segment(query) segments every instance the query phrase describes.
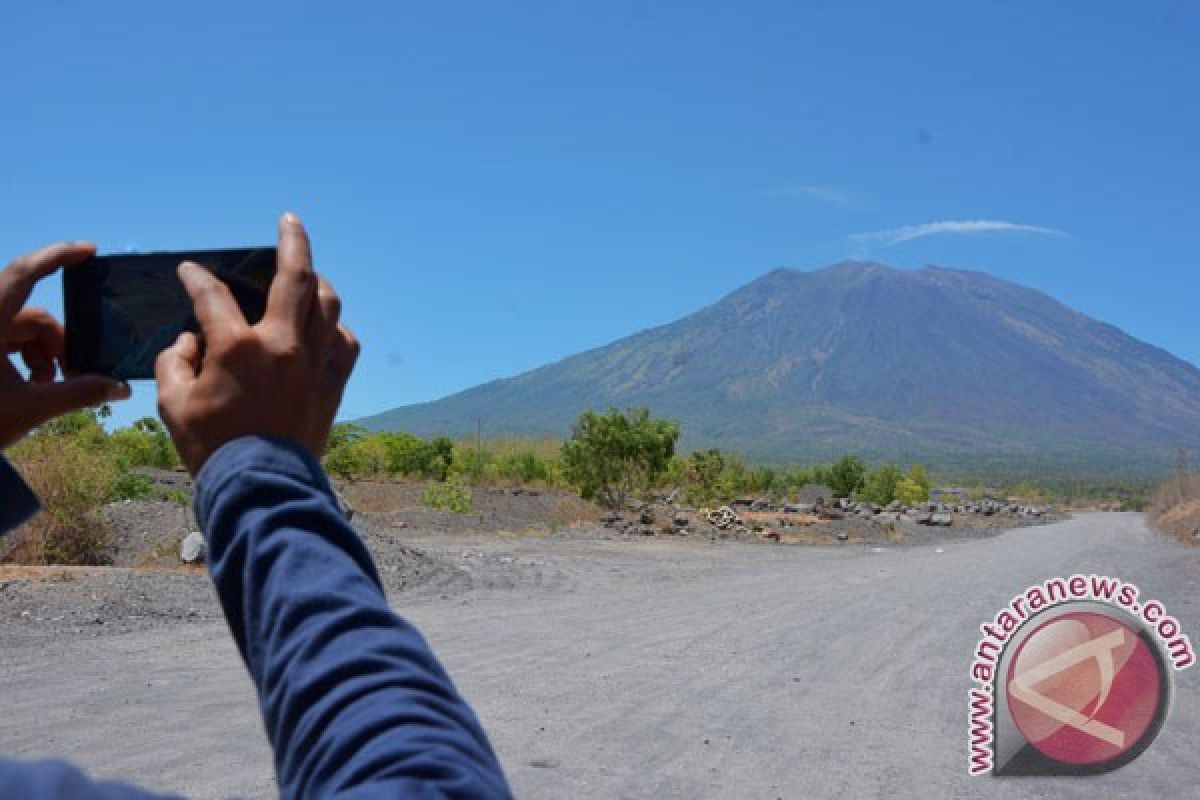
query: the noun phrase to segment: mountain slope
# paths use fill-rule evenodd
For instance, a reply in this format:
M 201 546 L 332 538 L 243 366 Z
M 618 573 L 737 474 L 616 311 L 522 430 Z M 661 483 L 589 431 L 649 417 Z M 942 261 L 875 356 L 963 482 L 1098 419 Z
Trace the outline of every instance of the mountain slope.
M 779 268 L 688 317 L 517 376 L 484 384 L 435 402 L 403 407 L 361 421 L 369 427 L 452 434 L 471 432 L 479 419 L 489 434 L 565 433 L 581 409 L 644 405 L 683 422 L 685 447 L 721 446 L 764 460 L 795 462 L 855 451 L 873 458 L 922 459 L 947 468 L 1038 464 L 1065 469 L 1166 466 L 1176 447 L 1200 445 L 1200 371 L 1180 359 L 1070 309 L 1041 293 L 976 272 L 938 268 L 900 270 L 873 263 L 847 262 L 810 272 Z

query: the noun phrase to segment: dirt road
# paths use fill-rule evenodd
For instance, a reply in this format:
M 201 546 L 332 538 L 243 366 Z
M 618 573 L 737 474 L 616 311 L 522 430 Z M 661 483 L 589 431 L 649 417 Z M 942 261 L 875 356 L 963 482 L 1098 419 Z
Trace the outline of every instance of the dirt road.
M 973 780 L 966 776 L 965 706 L 970 656 L 981 624 L 1023 587 L 1057 574 L 1097 572 L 1125 578 L 1162 600 L 1200 643 L 1200 553 L 1149 532 L 1138 514 L 1083 515 L 1052 526 L 1017 530 L 996 538 L 908 548 L 812 548 L 734 544 L 700 546 L 666 541 L 618 542 L 428 536 L 415 544 L 456 560 L 458 573 L 394 597 L 399 609 L 422 628 L 488 727 L 518 795 L 527 798 L 647 798 L 1090 797 L 1185 797 L 1196 790 L 1195 742 L 1200 738 L 1200 666 L 1177 675 L 1175 706 L 1159 739 L 1139 760 L 1113 774 L 1085 780 Z M 273 796 L 270 761 L 248 681 L 221 625 L 204 622 L 121 635 L 21 641 L 0 650 L 0 751 L 25 757 L 64 754 L 103 776 L 118 776 L 198 797 Z M 496 580 L 496 563 L 511 566 L 511 580 Z

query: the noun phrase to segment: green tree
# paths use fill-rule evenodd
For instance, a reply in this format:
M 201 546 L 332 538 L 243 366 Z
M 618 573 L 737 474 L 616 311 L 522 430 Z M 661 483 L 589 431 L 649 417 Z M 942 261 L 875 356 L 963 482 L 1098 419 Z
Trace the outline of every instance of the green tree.
M 669 461 L 667 466 L 661 478 L 663 485 L 680 486 L 686 485 L 687 477 L 688 460 L 678 455 L 674 455 Z
M 453 459 L 454 443 L 449 437 L 439 436 L 427 443 L 426 459 L 423 471 L 424 475 L 438 481 L 446 481 Z
M 94 449 L 105 447 L 107 435 L 100 420 L 110 415 L 111 411 L 106 405 L 97 408 L 80 410 L 62 415 L 48 421 L 34 431 L 32 435 L 61 436 L 70 437 L 83 446 Z
M 927 490 L 918 483 L 912 477 L 904 477 L 897 484 L 895 488 L 895 499 L 906 506 L 913 506 L 927 499 L 928 495 Z
M 326 452 L 322 460 L 326 471 L 344 479 L 351 479 L 365 474 L 365 466 L 363 455 L 360 451 L 358 445 L 367 435 L 366 428 L 352 423 L 339 423 L 332 427 Z
M 339 423 L 332 426 L 327 447 L 328 451 L 350 444 L 367 435 L 368 431 L 365 427 L 356 423 Z
M 385 471 L 392 475 L 424 475 L 427 471 L 430 454 L 427 443 L 417 436 L 404 432 L 387 432 L 376 435 L 386 455 Z
M 868 501 L 877 505 L 887 505 L 895 499 L 897 485 L 904 477 L 899 467 L 892 464 L 885 464 L 867 475 L 859 492 L 860 496 Z
M 427 441 L 408 433 L 400 432 L 379 433 L 377 437 L 386 454 L 385 472 L 393 475 L 420 476 L 444 482 L 454 460 L 454 442 L 443 436 Z
M 610 508 L 621 508 L 632 495 L 650 488 L 664 474 L 673 455 L 680 431 L 677 423 L 663 419 L 651 418 L 648 408 L 639 408 L 625 412 L 615 409 L 603 414 L 586 410 L 574 423 L 570 439 L 562 445 L 563 476 L 579 490 L 582 497 L 596 501 Z
M 131 427 L 118 429 L 108 436 L 108 441 L 125 466 L 144 466 L 168 469 L 179 464 L 179 459 L 165 426 L 156 418 L 145 417 L 135 421 Z
M 715 448 L 704 451 L 697 451 L 692 453 L 685 466 L 686 495 L 689 503 L 700 506 L 709 506 L 718 505 L 727 500 L 727 492 L 723 477 L 726 465 L 725 460 L 721 452 Z
M 919 464 L 915 464 L 910 467 L 907 477 L 923 488 L 925 495 L 923 499 L 927 499 L 929 491 L 933 485 L 924 466 Z
M 866 465 L 859 457 L 852 455 L 846 455 L 829 467 L 828 484 L 832 489 L 835 497 L 849 497 L 863 487 L 866 471 Z

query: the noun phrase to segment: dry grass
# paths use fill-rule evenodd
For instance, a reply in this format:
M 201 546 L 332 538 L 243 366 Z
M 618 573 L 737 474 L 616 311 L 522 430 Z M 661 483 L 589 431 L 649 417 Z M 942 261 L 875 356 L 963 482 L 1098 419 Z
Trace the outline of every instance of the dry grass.
M 597 506 L 574 496 L 564 495 L 556 501 L 551 514 L 552 521 L 559 525 L 569 525 L 581 523 L 598 523 L 603 511 Z
M 110 563 L 114 544 L 110 533 L 96 517 L 95 512 L 111 495 L 120 476 L 120 469 L 112 454 L 69 436 L 47 435 L 32 437 L 21 442 L 10 451 L 13 460 L 34 492 L 41 500 L 44 510 L 32 520 L 11 534 L 11 547 L 3 559 L 9 563 L 32 565 L 97 565 Z
M 419 505 L 419 496 L 425 482 L 402 479 L 375 479 L 369 480 L 361 479 L 351 482 L 338 482 L 336 487 L 345 497 L 356 511 L 371 513 L 382 513 L 395 511 Z
M 738 517 L 747 523 L 773 523 L 779 520 L 784 520 L 795 525 L 804 526 L 815 524 L 818 520 L 817 515 L 805 514 L 786 514 L 777 511 L 773 512 L 739 512 Z
M 1161 486 L 1155 494 L 1148 511 L 1148 515 L 1153 525 L 1164 532 L 1180 540 L 1195 544 L 1200 544 L 1200 539 L 1196 535 L 1200 530 L 1200 476 L 1185 475 L 1176 477 Z
M 506 437 L 483 438 L 478 444 L 482 452 L 498 459 L 528 451 L 541 459 L 551 461 L 557 460 L 561 454 L 562 440 L 554 437 L 532 438 Z M 474 437 L 465 437 L 456 443 L 456 447 L 466 450 L 475 450 L 477 443 Z

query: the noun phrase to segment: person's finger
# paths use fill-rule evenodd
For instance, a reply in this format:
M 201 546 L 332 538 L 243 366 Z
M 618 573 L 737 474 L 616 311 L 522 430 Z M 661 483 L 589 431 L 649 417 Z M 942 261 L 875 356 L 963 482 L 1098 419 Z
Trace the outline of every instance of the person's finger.
M 31 346 L 35 346 L 54 359 L 63 355 L 65 348 L 65 332 L 63 327 L 49 312 L 39 308 L 24 308 L 18 312 L 10 324 L 5 343 L 8 352 L 24 351 Z
M 54 357 L 35 345 L 29 345 L 21 350 L 21 357 L 29 373 L 29 381 L 36 383 L 47 383 L 53 381 L 56 373 L 55 361 Z
M 193 262 L 182 262 L 177 272 L 193 304 L 193 308 L 206 339 L 210 342 L 217 342 L 246 327 L 246 320 L 228 287 L 207 269 Z
M 97 375 L 85 375 L 60 382 L 30 384 L 24 394 L 23 402 L 28 403 L 26 417 L 32 426 L 39 425 L 55 417 L 74 411 L 107 403 L 128 399 L 132 395 L 128 384 Z
M 61 242 L 20 257 L 11 262 L 0 274 L 0 339 L 4 338 L 12 321 L 27 300 L 36 282 L 61 266 L 69 266 L 81 263 L 95 255 L 96 249 L 94 244 L 83 242 L 66 243 Z
M 310 243 L 304 226 L 294 214 L 287 212 L 279 220 L 279 234 L 277 252 L 277 271 L 271 283 L 264 320 L 287 331 L 292 335 L 298 337 L 304 333 L 316 295 L 317 279 L 313 269 Z
M 44 309 L 26 308 L 18 312 L 11 323 L 5 344 L 5 351 L 9 353 L 19 352 L 29 373 L 29 381 L 43 383 L 52 381 L 56 373 L 55 361 L 63 355 L 65 344 L 65 335 L 62 325 Z
M 186 387 L 194 381 L 201 365 L 201 349 L 198 337 L 190 332 L 183 332 L 171 346 L 163 350 L 156 359 L 155 374 L 160 396 Z
M 318 348 L 316 352 L 324 354 L 337 334 L 342 302 L 331 285 L 322 276 L 317 275 L 318 284 L 316 304 L 309 318 L 308 327 L 308 339 Z
M 329 361 L 329 368 L 337 381 L 344 384 L 352 372 L 361 351 L 360 343 L 353 333 L 343 325 L 338 325 L 331 349 Z

